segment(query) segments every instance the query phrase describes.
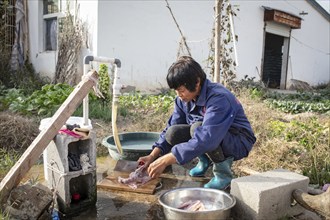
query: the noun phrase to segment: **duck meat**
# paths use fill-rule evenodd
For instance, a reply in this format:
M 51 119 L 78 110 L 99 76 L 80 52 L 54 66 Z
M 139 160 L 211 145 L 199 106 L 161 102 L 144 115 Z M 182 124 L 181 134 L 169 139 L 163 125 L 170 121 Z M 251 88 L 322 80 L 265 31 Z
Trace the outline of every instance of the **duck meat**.
M 178 207 L 176 208 L 188 211 L 204 211 L 206 210 L 204 204 L 199 200 L 190 200 L 188 201 L 183 203 Z
M 151 178 L 145 168 L 147 167 L 145 165 L 141 165 L 143 166 L 140 166 L 134 171 L 130 173 L 128 178 L 118 177 L 118 182 L 126 185 L 133 189 L 135 189 L 139 186 L 143 185 L 148 182 Z

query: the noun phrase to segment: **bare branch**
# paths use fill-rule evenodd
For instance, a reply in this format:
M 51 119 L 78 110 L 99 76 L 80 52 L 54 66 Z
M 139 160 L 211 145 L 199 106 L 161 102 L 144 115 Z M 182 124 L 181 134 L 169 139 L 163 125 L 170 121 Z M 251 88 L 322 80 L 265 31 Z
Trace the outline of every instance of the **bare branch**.
M 182 39 L 181 40 L 180 44 L 181 46 L 183 41 L 183 45 L 184 44 L 189 55 L 190 57 L 191 55 L 191 53 L 186 41 L 186 39 L 183 34 L 177 22 L 171 9 L 167 0 L 165 0 L 167 4 L 167 6 L 166 6 L 169 10 L 174 21 L 180 33 Z M 179 51 L 178 54 L 179 56 Z

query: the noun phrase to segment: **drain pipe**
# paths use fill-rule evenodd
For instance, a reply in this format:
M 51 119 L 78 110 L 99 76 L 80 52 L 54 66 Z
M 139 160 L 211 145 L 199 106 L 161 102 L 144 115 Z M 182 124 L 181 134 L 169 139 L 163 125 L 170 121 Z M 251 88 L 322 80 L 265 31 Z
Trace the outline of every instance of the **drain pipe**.
M 121 66 L 121 62 L 120 60 L 115 58 L 97 57 L 89 55 L 88 55 L 84 57 L 84 75 L 86 75 L 90 69 L 90 62 L 94 61 L 104 63 L 109 63 L 115 66 L 113 85 L 113 92 L 112 113 L 112 124 L 113 134 L 116 146 L 119 153 L 122 154 L 122 149 L 118 135 L 118 133 L 116 123 L 117 114 L 118 102 L 120 94 L 120 90 L 124 87 L 120 84 L 119 80 L 120 78 L 118 74 L 118 70 Z M 83 113 L 84 125 L 88 126 L 89 122 L 89 107 L 88 96 L 86 96 L 83 101 Z

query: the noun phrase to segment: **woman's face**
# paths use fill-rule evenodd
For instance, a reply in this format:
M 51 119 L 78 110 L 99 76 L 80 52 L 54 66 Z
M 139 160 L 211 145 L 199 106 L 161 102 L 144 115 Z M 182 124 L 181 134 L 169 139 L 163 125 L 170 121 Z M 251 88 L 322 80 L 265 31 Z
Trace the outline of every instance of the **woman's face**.
M 200 85 L 199 80 L 196 85 L 196 88 L 194 92 L 189 91 L 184 85 L 181 86 L 176 89 L 175 91 L 178 97 L 184 102 L 188 102 L 196 99 L 200 92 Z

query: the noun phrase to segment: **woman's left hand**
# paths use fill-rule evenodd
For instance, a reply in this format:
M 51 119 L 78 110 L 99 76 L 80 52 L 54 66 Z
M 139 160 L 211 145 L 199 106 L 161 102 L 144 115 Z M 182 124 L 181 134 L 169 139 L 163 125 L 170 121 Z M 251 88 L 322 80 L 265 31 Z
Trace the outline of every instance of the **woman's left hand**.
M 148 168 L 148 173 L 151 178 L 156 178 L 160 176 L 162 174 L 166 167 L 172 164 L 176 163 L 176 159 L 172 153 L 170 153 L 165 155 L 161 157 L 160 157 L 150 164 Z

